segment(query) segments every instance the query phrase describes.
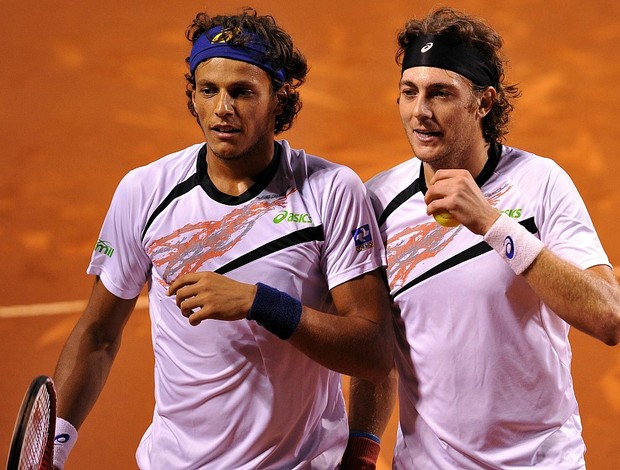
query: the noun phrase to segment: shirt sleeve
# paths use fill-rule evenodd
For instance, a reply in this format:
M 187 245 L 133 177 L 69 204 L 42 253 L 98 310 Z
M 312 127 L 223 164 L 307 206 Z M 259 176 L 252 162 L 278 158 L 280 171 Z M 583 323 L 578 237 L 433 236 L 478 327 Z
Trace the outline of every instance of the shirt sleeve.
M 357 175 L 348 167 L 340 167 L 334 173 L 332 179 L 325 184 L 324 190 L 320 192 L 319 206 L 322 214 L 325 238 L 322 256 L 322 269 L 327 280 L 329 289 L 352 279 L 360 275 L 386 265 L 384 249 L 374 213 L 365 187 Z
M 564 259 L 584 269 L 601 264 L 611 265 L 596 232 L 586 206 L 573 182 L 567 173 L 555 164 L 551 168 L 541 208 L 542 213 L 538 218 L 541 222 L 539 228 L 542 240 L 549 249 Z
M 115 192 L 92 255 L 90 263 L 86 273 L 100 276 L 103 283 L 110 292 L 123 299 L 130 299 L 138 296 L 148 278 L 151 267 L 150 261 L 145 251 L 141 238 L 142 217 L 140 212 L 141 202 L 141 195 L 140 186 L 133 171 L 121 180 Z

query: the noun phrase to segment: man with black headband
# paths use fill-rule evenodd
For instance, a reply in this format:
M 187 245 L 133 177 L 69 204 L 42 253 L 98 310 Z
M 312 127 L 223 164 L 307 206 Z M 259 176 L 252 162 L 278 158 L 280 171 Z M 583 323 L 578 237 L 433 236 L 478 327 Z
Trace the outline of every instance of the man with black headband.
M 581 424 L 570 373 L 571 351 L 568 339 L 570 325 L 612 346 L 620 340 L 620 290 L 583 202 L 567 174 L 552 161 L 502 144 L 515 87 L 504 82 L 500 36 L 481 20 L 445 7 L 422 19 L 410 20 L 399 34 L 397 59 L 402 66 L 398 104 L 401 118 L 415 157 L 373 178 L 367 183 L 387 250 L 390 293 L 399 312 L 396 320 L 398 385 L 400 418 L 394 461 L 395 469 L 585 469 Z M 372 434 L 381 435 L 390 416 L 395 377 L 378 388 L 358 378 L 352 381 L 350 420 L 352 435 L 345 462 L 363 446 L 374 447 Z
M 305 79 L 308 66 L 288 35 L 270 18 L 248 10 L 239 15 L 210 17 L 199 13 L 186 33 L 193 46 L 188 60 L 187 91 L 189 108 L 203 131 L 206 140 L 130 172 L 118 186 L 87 272 L 98 276 L 89 305 L 63 350 L 55 375 L 59 398 L 55 463 L 61 469 L 81 425 L 102 388 L 120 343 L 121 333 L 143 286 L 148 283 L 155 366 L 155 407 L 153 420 L 136 451 L 140 469 L 336 469 L 347 444 L 348 430 L 339 372 L 382 381 L 393 364 L 393 334 L 388 293 L 383 275 L 384 252 L 374 214 L 363 184 L 351 170 L 293 148 L 284 140 L 275 141 L 275 135 L 289 128 L 301 106 L 297 89 Z

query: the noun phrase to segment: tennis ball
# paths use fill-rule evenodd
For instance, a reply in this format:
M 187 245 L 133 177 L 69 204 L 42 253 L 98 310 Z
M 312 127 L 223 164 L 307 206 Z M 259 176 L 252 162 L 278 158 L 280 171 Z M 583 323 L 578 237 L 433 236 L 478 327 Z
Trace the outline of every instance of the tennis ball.
M 440 212 L 433 214 L 433 216 L 437 223 L 445 227 L 457 227 L 461 223 L 456 219 L 448 212 Z

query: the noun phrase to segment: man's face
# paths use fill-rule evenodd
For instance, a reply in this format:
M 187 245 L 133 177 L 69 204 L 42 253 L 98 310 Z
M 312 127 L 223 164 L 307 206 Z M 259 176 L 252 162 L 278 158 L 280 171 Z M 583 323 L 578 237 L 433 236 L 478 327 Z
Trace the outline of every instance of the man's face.
M 471 84 L 461 76 L 453 72 L 433 67 L 412 67 L 404 71 L 399 88 L 399 110 L 406 133 L 415 155 L 434 169 L 449 168 L 467 168 L 469 160 L 475 157 L 475 151 L 484 145 L 481 123 L 482 118 L 486 112 L 480 113 L 479 101 L 472 92 Z
M 266 157 L 271 158 L 271 152 L 268 156 L 263 153 L 273 145 L 275 122 L 275 116 L 281 111 L 276 96 L 272 90 L 271 81 L 267 73 L 259 67 L 245 62 L 223 58 L 212 58 L 198 65 L 195 72 L 196 86 L 192 99 L 210 153 L 223 160 L 239 160 L 245 158 Z

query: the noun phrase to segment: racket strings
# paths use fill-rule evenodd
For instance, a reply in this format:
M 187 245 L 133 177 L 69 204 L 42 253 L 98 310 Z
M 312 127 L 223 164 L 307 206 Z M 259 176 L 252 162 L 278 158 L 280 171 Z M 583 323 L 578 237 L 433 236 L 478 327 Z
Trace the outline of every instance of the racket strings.
M 41 387 L 33 403 L 33 409 L 26 426 L 21 456 L 19 464 L 19 470 L 39 470 L 43 461 L 50 428 L 50 412 L 52 405 L 49 393 L 46 387 Z

